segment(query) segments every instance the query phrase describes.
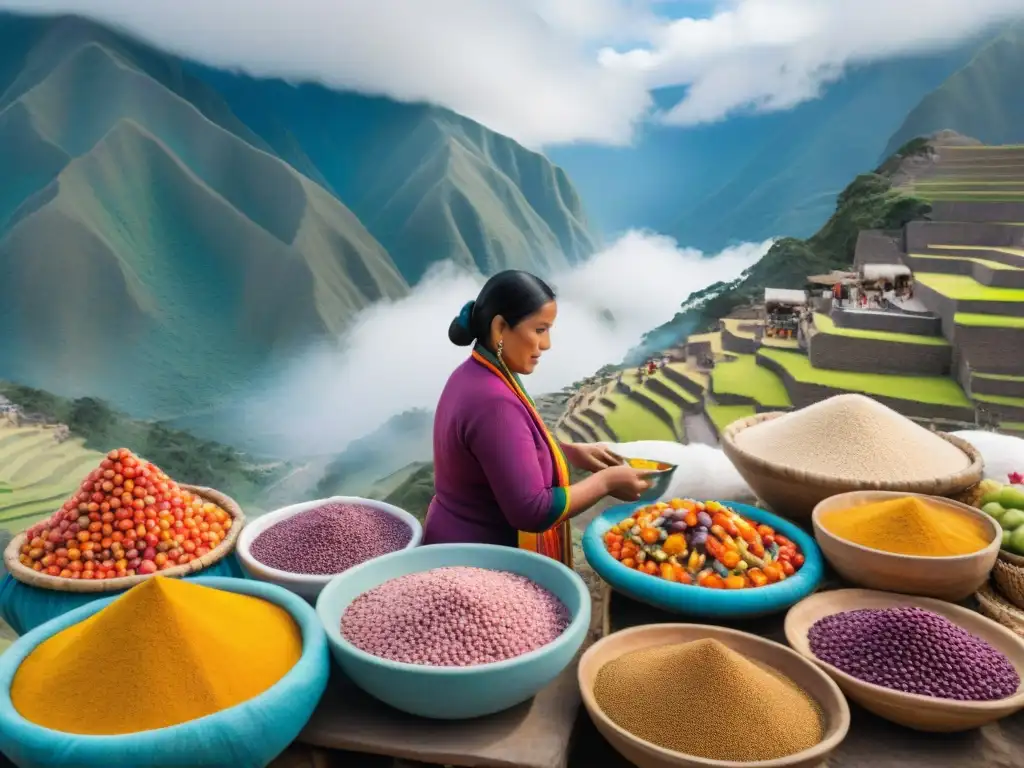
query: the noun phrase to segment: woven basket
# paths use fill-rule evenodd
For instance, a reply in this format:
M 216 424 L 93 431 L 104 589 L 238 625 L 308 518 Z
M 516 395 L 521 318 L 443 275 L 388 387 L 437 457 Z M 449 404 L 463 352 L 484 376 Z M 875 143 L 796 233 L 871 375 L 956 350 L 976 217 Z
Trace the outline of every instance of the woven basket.
M 971 444 L 957 436 L 940 432 L 935 433 L 964 452 L 971 461 L 968 467 L 950 475 L 910 482 L 897 482 L 845 479 L 833 477 L 771 462 L 748 454 L 736 445 L 735 438 L 744 429 L 784 416 L 786 412 L 769 412 L 755 415 L 732 423 L 721 432 L 721 444 L 724 452 L 750 487 L 773 511 L 797 520 L 807 520 L 816 505 L 825 498 L 845 492 L 861 490 L 878 490 L 916 493 L 939 496 L 949 496 L 959 493 L 981 481 L 983 470 L 983 460 L 979 451 Z
M 10 574 L 19 581 L 30 586 L 53 591 L 84 593 L 102 593 L 127 589 L 147 579 L 151 575 L 139 575 L 99 580 L 70 579 L 41 574 L 19 562 L 20 551 L 26 539 L 26 533 L 22 532 L 13 538 L 4 551 L 4 564 Z M 233 551 L 235 543 L 245 522 L 245 516 L 239 505 L 231 498 L 213 489 L 179 484 L 179 487 L 221 507 L 232 517 L 233 523 L 224 540 L 215 548 L 205 555 L 186 564 L 158 571 L 159 575 L 173 577 L 185 576 L 199 571 L 218 562 Z
M 989 584 L 985 584 L 975 594 L 981 613 L 1009 629 L 1024 639 L 1024 611 L 1007 601 L 1003 595 Z

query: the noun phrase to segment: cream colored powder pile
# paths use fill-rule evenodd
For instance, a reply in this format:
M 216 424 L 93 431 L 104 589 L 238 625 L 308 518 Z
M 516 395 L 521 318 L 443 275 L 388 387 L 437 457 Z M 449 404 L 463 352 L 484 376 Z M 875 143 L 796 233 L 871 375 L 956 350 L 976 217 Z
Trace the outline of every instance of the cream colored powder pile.
M 799 410 L 743 430 L 735 438 L 736 445 L 749 455 L 797 469 L 843 479 L 870 481 L 914 481 L 946 476 L 969 467 L 970 458 L 957 447 L 875 400 L 859 394 L 845 394 L 832 397 Z

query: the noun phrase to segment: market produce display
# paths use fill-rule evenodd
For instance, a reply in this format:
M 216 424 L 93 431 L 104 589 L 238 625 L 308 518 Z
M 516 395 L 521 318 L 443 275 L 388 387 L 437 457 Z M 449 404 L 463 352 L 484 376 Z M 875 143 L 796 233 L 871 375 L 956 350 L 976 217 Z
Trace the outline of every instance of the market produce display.
M 823 513 L 819 521 L 823 528 L 841 539 L 868 548 L 902 555 L 932 557 L 945 557 L 972 554 L 991 545 L 992 535 L 983 521 L 949 506 L 939 505 L 917 497 L 908 496 Z
M 756 458 L 841 480 L 860 480 L 876 482 L 913 482 L 948 476 L 968 468 L 971 462 L 967 454 L 951 443 L 873 399 L 859 394 L 842 394 L 820 401 L 806 407 L 743 429 L 735 436 L 735 444 L 742 451 Z
M 1003 531 L 1001 548 L 1013 554 L 1024 556 L 1024 489 L 1023 478 L 1017 473 L 1012 473 L 1009 477 L 1009 483 L 1003 484 L 991 479 L 982 480 L 977 489 L 977 505 L 987 514 L 998 521 Z
M 252 698 L 271 687 L 295 665 L 302 653 L 302 633 L 288 612 L 274 604 L 258 598 L 158 576 L 136 586 L 87 619 L 60 632 L 40 644 L 23 660 L 14 677 L 10 693 L 13 706 L 24 719 L 64 733 L 99 735 L 126 734 L 172 726 L 221 711 Z
M 362 562 L 407 547 L 414 533 L 403 521 L 375 507 L 360 504 L 331 502 L 286 518 L 264 530 L 252 542 L 248 554 L 265 566 L 292 573 L 308 575 L 328 575 L 340 573 Z
M 907 693 L 964 701 L 988 701 L 1006 698 L 1016 693 L 1021 681 L 1013 664 L 997 649 L 939 614 L 916 607 L 899 607 L 882 609 L 862 609 L 832 614 L 816 621 L 808 631 L 809 648 L 817 658 L 862 681 Z
M 514 573 L 481 568 L 455 566 L 415 573 L 390 580 L 356 598 L 342 615 L 341 635 L 359 649 L 378 657 L 411 664 L 464 667 L 506 660 L 535 650 L 555 640 L 566 630 L 571 618 L 565 605 L 551 592 L 525 577 Z
M 745 657 L 715 639 L 703 640 L 644 649 L 627 653 L 605 664 L 598 672 L 593 689 L 594 698 L 605 715 L 624 730 L 659 747 L 707 759 L 745 762 L 783 758 L 819 744 L 823 735 L 822 718 L 816 702 L 788 678 Z
M 714 501 L 701 502 L 690 499 L 674 499 L 639 508 L 605 533 L 604 544 L 609 554 L 624 566 L 668 581 L 719 589 L 756 588 L 781 581 L 794 574 L 804 564 L 804 556 L 794 543 L 768 526 L 745 518 L 726 506 Z
M 220 507 L 184 489 L 153 464 L 123 448 L 109 453 L 54 515 L 28 529 L 19 557 L 21 564 L 43 575 L 74 579 L 101 579 L 150 574 L 188 563 L 209 553 L 222 542 L 233 524 L 232 516 Z

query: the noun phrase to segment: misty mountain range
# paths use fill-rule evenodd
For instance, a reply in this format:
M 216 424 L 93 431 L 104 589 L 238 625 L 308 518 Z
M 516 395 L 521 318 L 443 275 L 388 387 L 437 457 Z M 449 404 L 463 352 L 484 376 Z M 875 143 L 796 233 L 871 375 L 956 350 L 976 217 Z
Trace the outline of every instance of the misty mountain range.
M 316 338 L 337 336 L 358 311 L 380 299 L 400 299 L 433 263 L 447 260 L 488 273 L 512 266 L 545 273 L 587 257 L 596 248 L 577 195 L 566 175 L 544 157 L 447 110 L 228 74 L 179 60 L 89 21 L 72 17 L 39 19 L 0 14 L 0 284 L 6 289 L 0 312 L 0 376 L 70 395 L 95 394 L 139 414 L 160 416 L 210 406 Z
M 97 395 L 136 415 L 159 418 L 185 417 L 223 406 L 314 341 L 338 337 L 358 312 L 378 300 L 403 298 L 434 263 L 447 260 L 486 273 L 513 266 L 547 274 L 589 257 L 605 236 L 627 227 L 650 227 L 712 252 L 731 242 L 813 233 L 834 208 L 835 194 L 857 174 L 912 136 L 949 127 L 989 143 L 1024 141 L 1024 26 L 940 54 L 883 62 L 855 70 L 820 98 L 783 113 L 743 117 L 691 130 L 649 126 L 634 148 L 560 147 L 541 155 L 446 109 L 218 71 L 161 52 L 99 25 L 73 16 L 41 19 L 0 14 L 0 351 L 0 376 L 67 395 Z M 663 91 L 656 95 L 665 106 L 679 95 Z

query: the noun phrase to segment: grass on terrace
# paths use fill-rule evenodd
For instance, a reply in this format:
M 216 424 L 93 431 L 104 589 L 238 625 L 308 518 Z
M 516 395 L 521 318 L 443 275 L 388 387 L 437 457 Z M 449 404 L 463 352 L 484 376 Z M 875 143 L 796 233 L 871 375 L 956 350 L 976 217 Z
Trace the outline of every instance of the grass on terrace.
M 868 339 L 877 341 L 916 344 L 931 346 L 948 346 L 948 342 L 942 337 L 880 331 L 841 327 L 835 324 L 831 317 L 822 313 L 815 313 L 814 318 L 815 327 L 821 333 L 851 338 Z
M 762 349 L 758 354 L 779 364 L 798 382 L 830 387 L 835 389 L 938 405 L 971 408 L 971 402 L 958 383 L 951 378 L 941 377 L 911 376 L 837 371 L 814 368 L 806 356 L 784 350 Z
M 782 380 L 772 371 L 758 365 L 754 355 L 737 355 L 733 361 L 717 363 L 711 373 L 712 389 L 715 394 L 726 394 L 747 397 L 764 406 L 785 408 L 792 407 L 792 402 Z
M 784 338 L 765 336 L 761 340 L 762 346 L 783 349 L 799 349 L 799 341 L 795 338 Z
M 1024 329 L 1024 317 L 970 313 L 954 313 L 954 324 L 975 327 L 989 327 L 1019 329 Z
M 703 389 L 708 388 L 709 378 L 708 374 L 698 370 L 687 363 L 669 363 L 667 367 L 692 381 Z
M 1024 408 L 1024 398 L 977 393 L 973 395 L 974 400 L 981 402 L 1020 408 Z
M 710 332 L 708 333 L 691 335 L 687 339 L 687 344 L 709 343 L 711 348 L 712 354 L 716 356 L 723 354 L 721 332 Z
M 933 273 L 915 273 L 915 280 L 942 295 L 950 299 L 958 301 L 988 301 L 1011 302 L 1024 302 L 1024 289 L 994 287 L 986 286 L 967 276 Z
M 988 250 L 1020 257 L 1024 260 L 1024 250 L 1007 247 L 960 245 L 944 245 L 934 244 L 929 246 L 930 248 L 948 250 L 977 251 L 983 251 Z
M 621 442 L 630 442 L 642 440 L 658 440 L 675 441 L 676 438 L 669 426 L 650 411 L 621 393 L 608 393 L 605 397 L 616 405 L 616 409 L 610 409 L 599 406 L 594 409 L 603 412 L 604 418 Z
M 749 417 L 756 413 L 755 407 L 748 405 L 722 405 L 714 403 L 705 403 L 705 412 L 719 433 L 735 421 Z
M 736 318 L 725 318 L 721 320 L 723 327 L 733 335 L 743 339 L 755 339 L 755 332 L 749 326 L 761 325 L 757 320 L 744 320 Z
M 957 256 L 933 254 L 910 254 L 911 259 L 930 259 L 943 260 L 953 262 L 968 262 L 987 267 L 994 270 L 1003 270 L 1020 271 L 1021 267 L 1018 267 L 977 257 L 963 256 Z

